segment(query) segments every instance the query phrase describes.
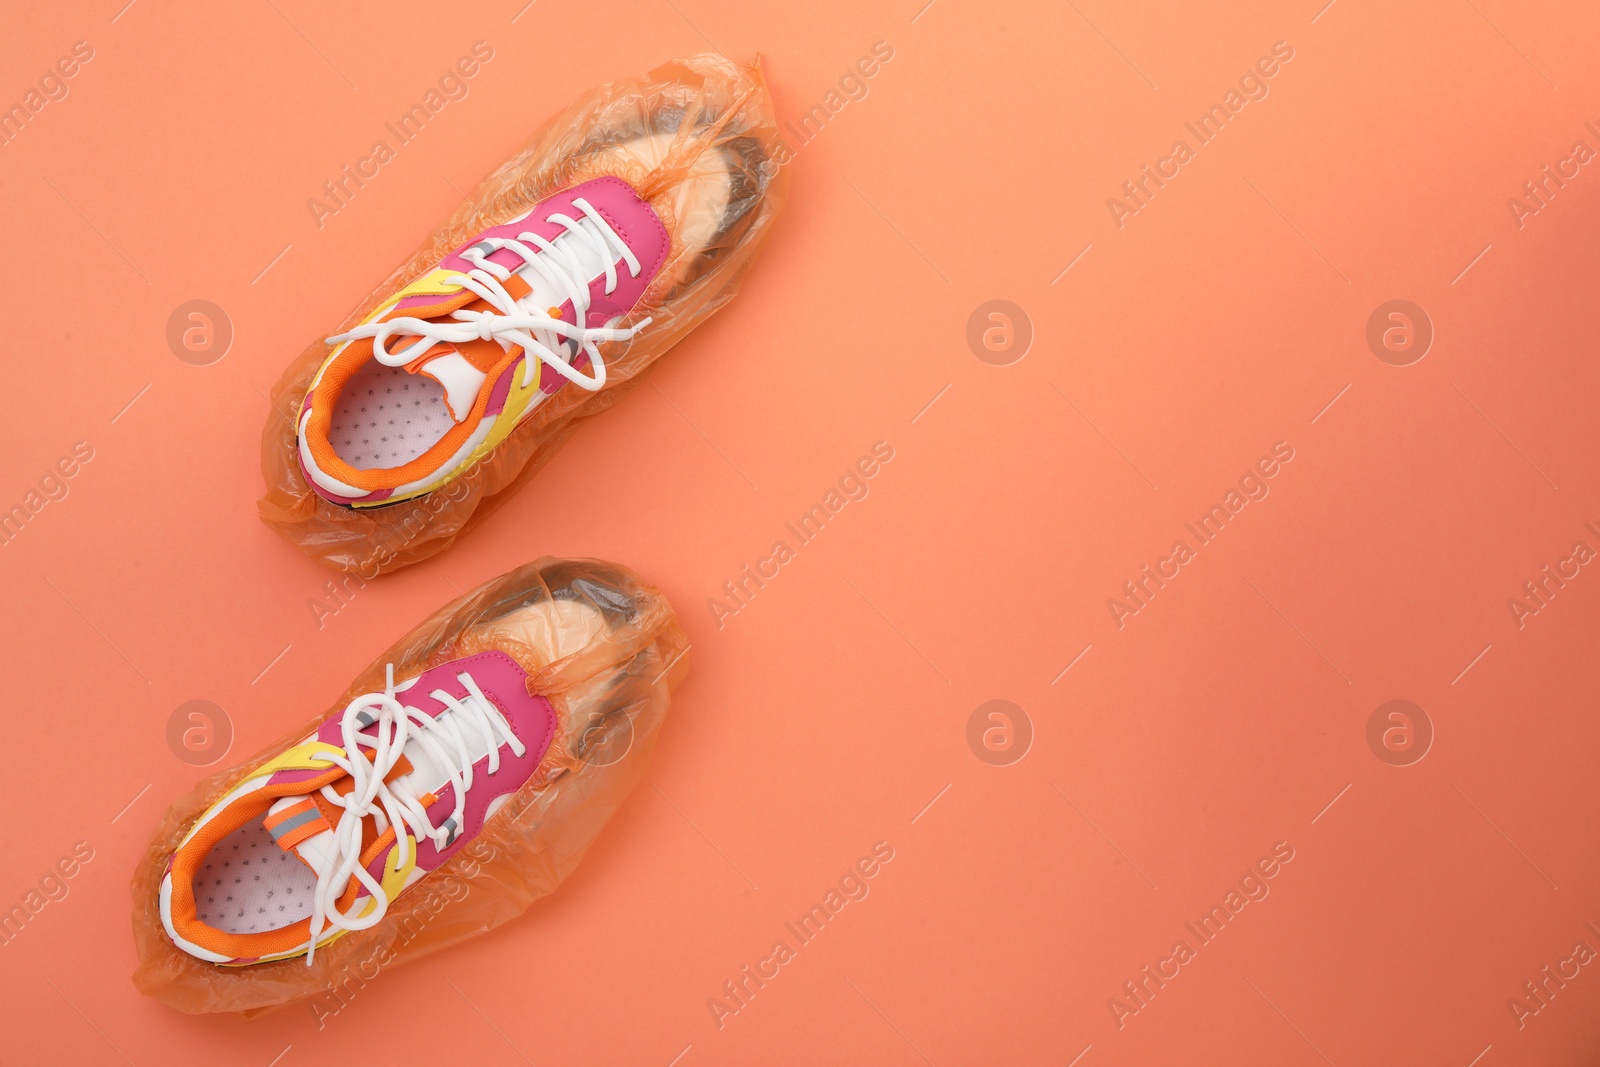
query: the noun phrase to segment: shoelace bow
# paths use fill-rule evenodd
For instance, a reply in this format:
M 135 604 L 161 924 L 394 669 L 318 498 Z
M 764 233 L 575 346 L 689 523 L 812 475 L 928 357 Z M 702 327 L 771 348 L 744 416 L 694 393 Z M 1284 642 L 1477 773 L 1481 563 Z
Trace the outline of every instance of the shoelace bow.
M 371 337 L 375 359 L 386 366 L 405 366 L 440 344 L 459 344 L 478 339 L 497 341 L 506 351 L 515 343 L 585 390 L 597 391 L 606 385 L 606 367 L 596 344 L 603 341 L 629 340 L 653 321 L 648 317 L 627 328 L 586 326 L 590 294 L 583 267 L 574 247 L 562 247 L 531 231 L 521 232 L 516 239 L 488 238 L 462 255 L 477 267 L 445 278 L 446 283 L 463 287 L 490 305 L 495 311 L 456 310 L 450 322 L 405 316 L 361 325 L 327 339 L 331 344 Z M 546 218 L 564 229 L 569 241 L 599 255 L 604 264 L 606 295 L 615 291 L 617 280 L 616 260 L 619 255 L 633 278 L 642 270 L 637 257 L 601 214 L 584 197 L 572 201 L 585 218 L 579 220 L 557 211 Z M 522 305 L 501 284 L 515 274 L 530 268 L 573 303 L 576 325 L 549 315 L 547 309 Z M 593 372 L 585 375 L 556 350 L 565 350 L 564 340 L 576 341 L 589 358 Z M 512 271 L 486 258 L 490 251 L 510 248 L 524 260 L 523 266 Z M 389 349 L 389 341 L 396 336 L 415 336 L 417 340 L 396 352 Z M 522 387 L 529 387 L 534 379 L 534 359 L 524 360 Z M 531 293 L 522 300 L 532 302 Z
M 400 703 L 395 697 L 392 664 L 387 666 L 385 691 L 359 696 L 346 707 L 340 722 L 345 755 L 331 753 L 319 757 L 346 770 L 354 784 L 343 797 L 330 786 L 322 787 L 322 796 L 343 810 L 334 831 L 334 858 L 318 877 L 313 899 L 307 965 L 312 963 L 318 938 L 327 926 L 352 931 L 367 929 L 382 919 L 389 903 L 382 887 L 361 862 L 364 820 L 372 815 L 379 833 L 391 825 L 396 830 L 393 868 L 400 869 L 410 861 L 413 835 L 442 849 L 452 844 L 463 826 L 466 796 L 474 777 L 471 740 L 488 742 L 488 775 L 498 772 L 500 744 L 506 744 L 518 758 L 527 751 L 504 717 L 466 671 L 455 676 L 468 693 L 460 700 L 439 689 L 429 694 L 452 712 L 438 719 Z M 435 828 L 416 793 L 397 789 L 385 780 L 410 740 L 417 741 L 454 790 L 455 805 L 452 815 Z M 359 899 L 346 914 L 336 907 L 353 877 L 367 889 L 376 905 L 365 915 L 354 914 L 366 905 Z M 376 723 L 375 736 L 361 732 Z

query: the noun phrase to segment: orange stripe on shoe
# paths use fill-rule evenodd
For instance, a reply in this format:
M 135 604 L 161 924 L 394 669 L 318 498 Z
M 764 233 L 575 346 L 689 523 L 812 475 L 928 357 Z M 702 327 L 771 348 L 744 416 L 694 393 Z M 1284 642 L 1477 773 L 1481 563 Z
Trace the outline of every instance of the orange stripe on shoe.
M 310 797 L 286 808 L 264 820 L 264 825 L 280 848 L 286 852 L 292 852 L 296 846 L 319 833 L 331 829 L 318 805 Z
M 303 842 L 332 828 L 322 818 L 319 812 L 313 817 L 289 829 L 281 835 L 274 835 L 278 846 L 286 852 L 291 852 Z
M 276 813 L 267 815 L 263 821 L 264 827 L 270 831 L 290 819 L 299 817 L 309 810 L 313 810 L 316 806 L 312 798 L 308 797 L 297 803 L 292 805 Z

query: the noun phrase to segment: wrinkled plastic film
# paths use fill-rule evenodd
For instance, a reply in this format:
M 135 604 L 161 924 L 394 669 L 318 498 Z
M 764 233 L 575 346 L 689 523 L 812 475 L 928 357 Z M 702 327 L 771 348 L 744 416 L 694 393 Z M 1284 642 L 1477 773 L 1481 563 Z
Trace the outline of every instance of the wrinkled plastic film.
M 140 990 L 186 1013 L 259 1012 L 322 994 L 335 994 L 372 981 L 385 969 L 501 925 L 553 890 L 570 874 L 611 815 L 643 776 L 669 704 L 669 692 L 687 671 L 685 637 L 667 600 L 621 567 L 597 561 L 543 559 L 495 579 L 434 613 L 361 672 L 335 702 L 242 764 L 207 779 L 168 809 L 133 877 L 133 928 L 140 962 L 133 979 Z M 214 966 L 175 947 L 162 926 L 158 897 L 166 862 L 196 820 L 254 769 L 300 740 L 358 696 L 383 690 L 388 663 L 400 679 L 490 648 L 509 652 L 529 674 L 528 690 L 550 700 L 558 722 L 549 749 L 535 774 L 459 853 L 397 898 L 379 923 L 319 947 L 309 968 L 303 957 L 241 967 Z M 521 642 L 502 621 L 517 609 L 554 600 L 573 600 L 598 612 L 601 623 L 562 633 L 559 621 L 547 638 Z M 568 649 L 553 659 L 551 647 Z
M 779 212 L 784 186 L 776 114 L 758 66 L 740 67 L 718 55 L 703 54 L 665 64 L 645 76 L 604 85 L 550 120 L 511 159 L 482 181 L 464 204 L 327 336 L 348 329 L 368 316 L 394 292 L 482 231 L 528 210 L 541 200 L 575 184 L 609 173 L 626 180 L 649 202 L 675 240 L 662 269 L 646 291 L 633 318 L 650 315 L 652 323 L 631 341 L 601 344 L 609 385 L 595 394 L 569 385 L 547 399 L 495 450 L 446 485 L 423 497 L 382 508 L 346 510 L 310 490 L 296 459 L 296 419 L 303 396 L 332 347 L 319 339 L 294 360 L 274 388 L 262 442 L 262 468 L 267 489 L 258 506 L 262 520 L 314 558 L 367 577 L 420 561 L 446 548 L 525 483 L 585 419 L 614 405 L 656 359 L 732 298 Z M 713 154 L 733 168 L 733 184 L 726 225 L 714 241 L 697 250 L 676 239 L 680 232 L 676 201 Z M 670 134 L 670 144 L 653 166 L 606 149 L 639 134 Z

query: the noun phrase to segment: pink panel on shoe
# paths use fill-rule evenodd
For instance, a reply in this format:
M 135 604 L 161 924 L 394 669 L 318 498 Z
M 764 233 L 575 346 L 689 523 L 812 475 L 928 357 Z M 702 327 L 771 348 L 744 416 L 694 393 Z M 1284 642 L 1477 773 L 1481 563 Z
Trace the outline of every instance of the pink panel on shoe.
M 545 697 L 529 695 L 526 685 L 527 674 L 507 653 L 490 651 L 444 664 L 427 672 L 404 695 L 404 704 L 435 717 L 447 707 L 427 694 L 438 688 L 460 699 L 465 693 L 455 674 L 468 670 L 485 695 L 499 708 L 526 750 L 520 758 L 502 746 L 498 772 L 489 777 L 487 756 L 474 763 L 474 785 L 464 807 L 463 822 L 453 843 L 441 851 L 428 841 L 419 842 L 415 860 L 420 869 L 431 872 L 443 864 L 482 830 L 489 804 L 498 797 L 516 792 L 536 771 L 553 737 L 556 721 L 554 710 Z M 431 822 L 439 827 L 455 808 L 454 786 L 446 786 L 428 811 Z M 368 870 L 380 881 L 393 845 L 370 864 Z
M 555 732 L 556 716 L 547 699 L 528 693 L 526 672 L 505 652 L 487 652 L 444 663 L 426 671 L 397 697 L 403 704 L 435 718 L 449 707 L 429 694 L 439 689 L 460 700 L 468 693 L 456 676 L 466 671 L 501 712 L 526 750 L 520 758 L 502 745 L 498 772 L 489 777 L 487 756 L 474 764 L 474 785 L 463 812 L 463 822 L 452 845 L 440 851 L 427 841 L 418 845 L 416 863 L 423 871 L 434 871 L 481 831 L 490 801 L 518 790 L 539 766 Z M 342 709 L 319 725 L 315 739 L 343 748 Z M 454 786 L 447 786 L 428 810 L 435 826 L 442 825 L 455 808 Z M 325 772 L 309 769 L 276 771 L 269 780 L 273 783 L 301 782 Z M 369 868 L 379 882 L 393 846 L 375 858 Z M 359 731 L 375 738 L 376 723 Z
M 507 749 L 502 752 L 501 769 L 493 778 L 497 786 L 504 782 L 513 784 L 500 792 L 511 792 L 525 782 L 542 758 L 555 728 L 555 715 L 547 700 L 528 694 L 526 673 L 510 656 L 502 652 L 487 652 L 445 663 L 425 671 L 411 687 L 396 695 L 401 703 L 435 717 L 448 707 L 428 694 L 440 689 L 461 700 L 467 692 L 455 675 L 468 671 L 486 696 L 505 714 L 512 729 L 528 749 L 524 757 L 514 758 Z M 342 708 L 319 725 L 314 739 L 343 749 Z M 325 769 L 290 769 L 277 771 L 268 779 L 271 784 L 302 782 L 326 773 Z M 441 820 L 453 809 L 453 797 L 441 812 L 437 804 L 429 811 L 438 813 Z M 375 726 L 369 726 L 359 732 L 375 738 Z M 458 845 L 477 832 L 475 828 L 457 839 Z M 478 798 L 476 788 L 467 815 Z
M 590 284 L 590 306 L 586 316 L 586 325 L 591 328 L 602 327 L 614 319 L 625 314 L 628 309 L 615 302 L 614 297 L 623 294 L 620 273 L 617 291 L 611 297 L 604 294 L 604 277 Z M 547 364 L 541 367 L 540 388 L 545 394 L 553 394 L 567 383 L 567 379 Z M 579 370 L 586 370 L 591 362 L 589 356 L 575 344 L 569 342 L 567 346 L 571 354 L 568 359 L 572 366 Z M 568 322 L 575 322 L 575 311 L 572 303 L 569 299 L 560 306 L 560 318 Z
M 474 267 L 462 254 L 485 239 L 515 239 L 520 233 L 531 232 L 551 241 L 566 232 L 565 228 L 548 220 L 549 215 L 559 213 L 580 221 L 585 216 L 572 202 L 581 197 L 603 216 L 636 256 L 642 266 L 639 278 L 631 278 L 626 270 L 619 271 L 617 287 L 610 298 L 625 311 L 633 307 L 661 267 L 671 242 L 658 216 L 630 185 L 616 177 L 601 177 L 557 193 L 539 202 L 526 218 L 487 229 L 440 261 L 439 269 L 466 273 Z M 510 270 L 522 266 L 521 256 L 501 248 L 486 258 Z M 397 311 L 437 302 L 438 296 L 425 294 L 405 298 L 398 304 Z
M 494 386 L 486 407 L 485 416 L 491 416 L 499 415 L 504 409 L 506 400 L 513 382 L 520 373 L 526 357 L 524 356 L 513 362 L 501 375 Z

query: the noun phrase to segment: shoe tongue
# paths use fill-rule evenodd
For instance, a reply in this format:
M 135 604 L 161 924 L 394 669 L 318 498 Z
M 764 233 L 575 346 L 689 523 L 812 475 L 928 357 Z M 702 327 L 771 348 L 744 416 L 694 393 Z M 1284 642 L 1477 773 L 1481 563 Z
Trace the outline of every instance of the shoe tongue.
M 422 357 L 406 366 L 410 372 L 429 376 L 440 385 L 447 405 L 455 422 L 460 423 L 469 417 L 488 379 L 488 374 L 506 353 L 496 341 L 476 339 L 459 344 L 436 344 Z M 515 274 L 503 284 L 514 300 L 523 300 L 530 292 L 529 283 Z M 480 311 L 493 310 L 482 299 L 475 299 L 465 305 L 469 310 Z M 422 311 L 423 317 L 436 317 L 443 321 L 449 321 L 446 311 L 435 315 Z M 439 306 L 455 309 L 453 303 Z
M 455 422 L 460 423 L 470 415 L 487 379 L 487 373 L 481 369 L 457 347 L 448 345 L 435 346 L 430 354 L 414 367 L 414 372 L 434 379 L 443 390 L 445 401 Z M 498 346 L 494 346 L 495 356 L 499 354 Z M 468 342 L 473 345 L 488 342 Z

